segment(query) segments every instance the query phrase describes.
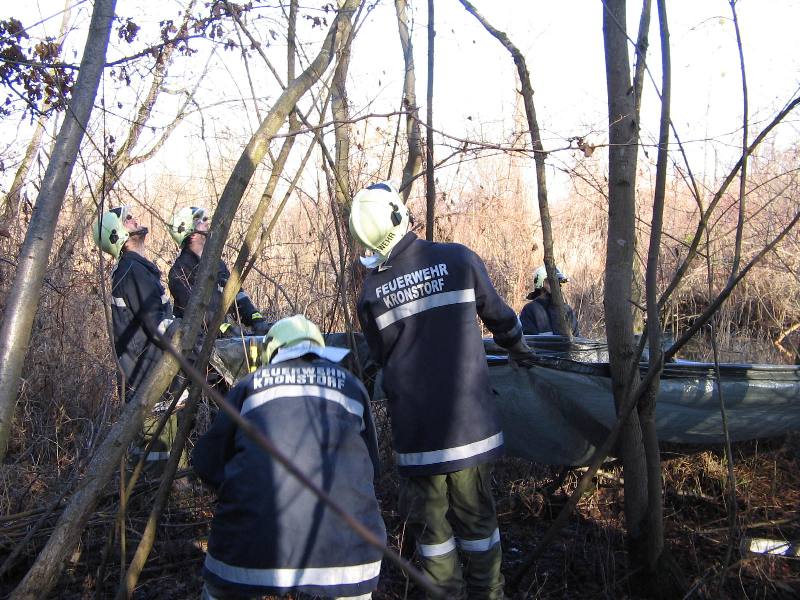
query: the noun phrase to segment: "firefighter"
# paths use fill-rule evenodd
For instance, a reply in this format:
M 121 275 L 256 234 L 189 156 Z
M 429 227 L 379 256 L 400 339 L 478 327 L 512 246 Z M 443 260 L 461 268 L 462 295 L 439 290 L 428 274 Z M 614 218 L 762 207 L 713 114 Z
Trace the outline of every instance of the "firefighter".
M 383 553 L 365 542 L 339 517 L 240 430 L 223 411 L 219 412 L 208 432 L 199 439 L 192 454 L 194 468 L 202 481 L 219 490 L 218 504 L 212 524 L 203 574 L 205 581 L 203 599 L 252 598 L 298 592 L 325 597 L 369 597 L 377 585 Z M 349 350 L 326 346 L 318 327 L 299 314 L 276 322 L 267 335 L 260 368 L 237 384 L 228 395 L 228 401 L 254 426 L 293 459 L 296 465 L 381 540 L 385 540 L 385 530 L 372 484 L 378 468 L 377 441 L 366 392 L 360 381 L 338 364 Z
M 491 487 L 491 463 L 503 452 L 503 435 L 489 385 L 488 370 L 476 314 L 515 361 L 530 356 L 515 312 L 499 297 L 480 258 L 464 245 L 423 241 L 409 231 L 410 215 L 396 190 L 389 182 L 374 184 L 358 193 L 353 200 L 349 223 L 353 238 L 372 252 L 361 260 L 371 271 L 365 278 L 357 307 L 359 320 L 373 356 L 383 366 L 383 386 L 388 402 L 396 462 L 402 478 L 401 507 L 415 540 L 424 571 L 453 597 L 502 598 L 504 580 L 501 570 L 501 544 Z
M 167 230 L 181 251 L 168 273 L 168 286 L 175 303 L 175 315 L 181 318 L 189 302 L 209 229 L 209 217 L 205 209 L 196 207 L 187 207 L 178 211 L 172 218 Z M 241 322 L 251 327 L 256 335 L 266 335 L 270 325 L 254 305 L 246 292 L 240 289 L 232 306 L 228 312 L 236 323 Z M 217 285 L 214 291 L 205 316 L 204 331 L 208 322 L 212 319 L 222 301 L 222 292 L 231 273 L 221 259 L 217 275 Z M 235 323 L 223 322 L 220 328 L 220 333 L 229 336 L 239 336 L 243 333 Z
M 155 342 L 156 333 L 164 334 L 173 319 L 171 306 L 161 281 L 161 273 L 157 266 L 145 257 L 145 244 L 148 228 L 140 225 L 130 206 L 123 206 L 104 213 L 93 225 L 94 242 L 103 250 L 117 260 L 112 272 L 111 303 L 114 348 L 124 377 L 124 384 L 120 390 L 126 402 L 131 399 L 150 371 L 161 358 L 162 352 Z M 160 474 L 164 467 L 177 429 L 177 419 L 173 413 L 146 458 L 146 471 L 151 474 Z M 178 386 L 177 381 L 145 418 L 142 433 L 131 457 L 137 459 L 153 436 L 162 415 L 169 406 Z
M 534 290 L 528 294 L 527 299 L 532 301 L 524 306 L 520 314 L 520 320 L 525 334 L 548 334 L 565 335 L 559 328 L 556 307 L 552 304 L 551 283 L 547 275 L 544 264 L 534 272 Z M 564 303 L 566 322 L 573 336 L 579 335 L 577 318 L 572 308 Z M 558 286 L 570 280 L 556 267 Z

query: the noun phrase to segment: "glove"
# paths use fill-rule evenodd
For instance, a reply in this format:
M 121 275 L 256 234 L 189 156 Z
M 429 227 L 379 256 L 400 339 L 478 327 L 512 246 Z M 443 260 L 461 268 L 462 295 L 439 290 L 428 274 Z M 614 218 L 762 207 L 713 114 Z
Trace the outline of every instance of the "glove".
M 513 346 L 507 348 L 509 358 L 513 365 L 525 367 L 529 366 L 535 354 L 525 341 L 524 337 L 521 337 Z
M 238 326 L 228 323 L 223 323 L 220 327 L 220 335 L 224 337 L 242 337 L 242 330 Z
M 266 335 L 270 328 L 272 327 L 273 323 L 268 322 L 266 319 L 260 318 L 262 319 L 254 319 L 252 322 L 252 329 L 255 335 L 261 336 Z

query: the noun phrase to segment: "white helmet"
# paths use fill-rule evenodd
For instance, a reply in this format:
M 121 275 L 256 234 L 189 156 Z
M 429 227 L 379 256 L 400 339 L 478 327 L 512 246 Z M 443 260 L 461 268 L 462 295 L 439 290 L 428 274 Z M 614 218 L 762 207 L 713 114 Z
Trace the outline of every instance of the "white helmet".
M 129 231 L 125 228 L 124 223 L 128 216 L 129 210 L 129 206 L 126 205 L 103 213 L 102 216 L 94 220 L 92 228 L 93 237 L 95 244 L 99 246 L 101 250 L 111 255 L 115 258 L 118 258 L 122 248 L 130 236 Z
M 389 182 L 382 182 L 373 184 L 357 193 L 353 200 L 349 220 L 349 228 L 353 238 L 385 260 L 389 255 L 392 249 L 408 231 L 410 220 L 409 212 L 393 184 Z
M 542 288 L 547 277 L 546 267 L 543 265 L 534 272 L 534 289 L 538 290 Z M 569 281 L 569 278 L 564 274 L 556 267 L 556 273 L 559 283 L 565 283 Z
M 167 226 L 170 236 L 180 248 L 187 237 L 196 232 L 196 227 L 199 222 L 209 221 L 206 209 L 201 207 L 184 207 L 174 214 L 171 221 Z

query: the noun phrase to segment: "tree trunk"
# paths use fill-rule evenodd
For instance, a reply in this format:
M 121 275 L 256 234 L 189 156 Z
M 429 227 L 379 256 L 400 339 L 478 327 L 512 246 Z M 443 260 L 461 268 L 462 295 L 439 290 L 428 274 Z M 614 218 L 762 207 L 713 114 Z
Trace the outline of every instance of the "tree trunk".
M 604 3 L 603 26 L 607 82 L 609 129 L 609 211 L 604 300 L 609 357 L 615 405 L 619 411 L 638 384 L 639 378 L 636 350 L 634 346 L 631 296 L 635 238 L 635 182 L 638 145 L 638 118 L 635 109 L 626 33 L 626 0 L 608 0 Z M 625 474 L 625 512 L 631 567 L 635 569 L 646 555 L 646 519 L 648 507 L 648 492 L 646 462 L 638 413 L 632 412 L 625 422 L 621 435 L 621 451 Z
M 334 194 L 340 213 L 345 214 L 345 210 L 349 207 L 351 196 L 349 181 L 349 127 L 348 123 L 349 115 L 346 86 L 346 81 L 350 58 L 350 46 L 348 40 L 352 34 L 352 27 L 349 21 L 342 23 L 342 32 L 343 42 L 337 53 L 338 58 L 332 82 L 331 107 L 334 124 L 335 147 L 334 156 L 335 161 L 334 170 Z
M 664 598 L 682 596 L 684 585 L 676 564 L 665 550 L 664 542 L 662 480 L 660 452 L 655 420 L 656 403 L 660 382 L 659 377 L 653 377 L 638 406 L 642 429 L 647 465 L 648 497 L 648 513 L 646 529 L 646 568 L 639 578 L 655 596 Z M 663 353 L 661 343 L 662 329 L 657 286 L 667 171 L 670 123 L 671 77 L 669 34 L 665 4 L 664 0 L 657 0 L 659 18 L 662 67 L 661 108 L 659 140 L 651 229 L 646 272 L 647 330 L 649 350 L 649 369 L 660 375 L 663 368 Z
M 0 335 L 0 463 L 5 458 L 19 381 L 30 338 L 33 321 L 39 301 L 41 289 L 58 218 L 80 144 L 87 126 L 102 73 L 114 14 L 115 0 L 97 0 L 94 11 L 76 85 L 50 161 L 48 165 L 19 257 L 14 280 L 5 308 L 4 321 Z
M 408 151 L 408 156 L 404 167 L 400 189 L 404 202 L 407 202 L 412 189 L 412 182 L 422 169 L 422 149 L 419 119 L 419 110 L 416 98 L 415 66 L 414 65 L 413 46 L 408 26 L 407 7 L 407 0 L 395 0 L 398 27 L 404 62 L 404 85 L 402 107 L 406 112 L 406 131 Z
M 428 0 L 428 63 L 427 86 L 426 153 L 426 240 L 430 241 L 434 240 L 435 216 L 435 200 L 436 196 L 434 172 L 433 114 L 434 53 L 434 40 L 435 36 L 434 21 L 434 0 Z

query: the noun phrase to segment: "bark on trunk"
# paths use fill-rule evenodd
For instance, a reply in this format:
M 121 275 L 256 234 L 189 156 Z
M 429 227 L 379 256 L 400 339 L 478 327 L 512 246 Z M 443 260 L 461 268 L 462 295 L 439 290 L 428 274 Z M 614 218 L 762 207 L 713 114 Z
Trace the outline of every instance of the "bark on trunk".
M 635 181 L 638 144 L 638 118 L 635 109 L 625 26 L 626 20 L 626 0 L 607 0 L 604 5 L 603 24 L 608 100 L 609 132 L 609 212 L 604 301 L 613 393 L 618 412 L 638 384 L 639 378 L 633 334 L 633 318 L 631 301 L 633 265 L 635 246 Z M 633 563 L 646 555 L 645 527 L 648 504 L 647 470 L 638 413 L 632 412 L 626 421 L 621 434 L 622 454 L 625 473 L 625 512 L 630 559 Z
M 659 257 L 665 200 L 670 118 L 671 78 L 669 35 L 664 0 L 657 0 L 660 28 L 662 72 L 660 130 L 650 240 L 648 252 L 646 278 L 647 320 L 647 330 L 649 350 L 649 363 L 648 368 L 660 372 L 663 365 L 663 354 L 661 344 L 661 323 L 657 289 Z M 659 378 L 655 378 L 638 407 L 645 444 L 648 473 L 648 494 L 649 498 L 648 521 L 647 565 L 651 573 L 655 571 L 664 548 L 663 529 L 663 503 L 660 453 L 655 423 L 656 400 L 660 382 Z
M 434 50 L 435 43 L 434 14 L 434 0 L 428 0 L 428 63 L 427 86 L 426 150 L 426 240 L 433 241 L 435 225 L 435 200 L 436 196 L 434 172 L 433 116 Z
M 400 189 L 404 202 L 407 202 L 412 189 L 412 182 L 421 171 L 423 154 L 419 121 L 419 109 L 416 98 L 416 86 L 413 47 L 410 32 L 408 27 L 407 4 L 406 0 L 395 0 L 398 27 L 404 62 L 404 82 L 402 107 L 407 113 L 405 117 L 408 155 L 403 171 Z
M 39 301 L 44 276 L 53 242 L 56 225 L 80 144 L 87 126 L 103 69 L 114 12 L 115 0 L 97 0 L 95 7 L 75 89 L 44 178 L 18 260 L 14 281 L 5 308 L 4 321 L 0 335 L 0 463 L 4 459 L 7 448 L 19 382 L 30 338 L 33 321 Z
M 345 214 L 351 200 L 351 192 L 349 182 L 349 123 L 349 113 L 346 86 L 346 81 L 350 58 L 350 44 L 346 42 L 350 38 L 352 31 L 351 23 L 347 21 L 342 23 L 342 36 L 345 41 L 338 50 L 338 58 L 332 82 L 331 109 L 334 122 L 335 149 L 334 154 L 335 161 L 334 168 L 334 194 L 340 213 Z

